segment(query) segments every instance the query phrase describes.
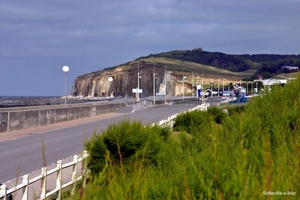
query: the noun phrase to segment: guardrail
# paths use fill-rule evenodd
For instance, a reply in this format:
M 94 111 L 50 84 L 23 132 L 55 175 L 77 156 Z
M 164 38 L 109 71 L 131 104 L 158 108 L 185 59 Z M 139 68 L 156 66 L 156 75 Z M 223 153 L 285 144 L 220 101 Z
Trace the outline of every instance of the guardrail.
M 174 119 L 180 114 L 192 111 L 197 110 L 207 111 L 207 109 L 209 106 L 209 104 L 207 103 L 203 103 L 205 104 L 202 104 L 193 108 L 189 109 L 184 112 L 175 114 L 171 116 L 166 119 L 164 119 L 156 123 L 151 124 L 154 125 L 155 125 L 167 127 L 172 127 L 174 123 Z
M 18 184 L 14 187 L 8 189 L 4 184 L 0 186 L 0 198 L 4 199 L 4 200 L 8 199 L 8 196 L 11 195 L 15 198 L 12 199 L 23 199 L 21 200 L 37 199 L 35 198 L 42 200 L 52 195 L 56 194 L 56 199 L 61 199 L 61 195 L 62 189 L 72 185 L 71 194 L 74 194 L 76 186 L 76 183 L 80 180 L 82 180 L 83 187 L 85 187 L 88 172 L 86 159 L 88 156 L 87 151 L 83 151 L 82 155 L 79 159 L 78 155 L 73 156 L 73 161 L 63 164 L 61 159 L 57 161 L 57 165 L 54 169 L 48 170 L 46 166 L 41 169 L 41 174 L 29 180 L 29 175 L 24 175 L 23 178 L 22 183 Z M 30 188 L 33 184 L 37 184 L 40 183 L 40 188 L 39 195 L 34 194 L 30 194 Z M 67 180 L 63 180 L 63 173 L 70 167 L 72 168 L 71 172 L 71 176 L 66 177 Z M 56 173 L 55 181 L 51 179 L 51 183 L 56 182 L 54 189 L 52 184 L 46 184 L 48 183 L 47 179 L 51 176 L 55 175 Z M 81 173 L 79 170 L 79 166 L 81 164 L 82 169 Z M 21 190 L 21 194 L 17 193 Z
M 83 151 L 82 155 L 79 159 L 77 154 L 73 156 L 73 161 L 63 164 L 62 165 L 62 160 L 58 160 L 56 167 L 48 171 L 46 166 L 41 169 L 41 174 L 29 180 L 29 175 L 24 175 L 23 178 L 22 183 L 18 184 L 14 187 L 8 189 L 6 185 L 4 184 L 0 186 L 0 198 L 6 200 L 9 195 L 17 196 L 17 192 L 21 190 L 21 195 L 20 193 L 17 199 L 27 200 L 33 198 L 34 194 L 31 194 L 31 197 L 29 199 L 29 189 L 30 185 L 40 182 L 39 200 L 42 200 L 56 193 L 56 199 L 61 199 L 62 189 L 72 185 L 71 194 L 74 194 L 76 186 L 76 183 L 80 180 L 82 180 L 83 187 L 85 187 L 88 173 L 87 163 L 86 160 L 88 156 L 87 151 Z M 176 117 L 181 113 L 178 113 L 158 122 L 153 124 L 154 125 L 156 124 L 160 126 L 172 126 Z M 188 112 L 195 110 L 199 110 L 206 111 L 209 104 L 201 104 L 182 113 Z M 71 176 L 66 178 L 71 178 L 71 180 L 63 180 L 63 170 L 72 167 Z M 55 181 L 55 187 L 49 188 L 47 182 L 48 177 L 56 174 Z M 81 164 L 82 169 L 81 174 L 78 174 L 78 165 Z

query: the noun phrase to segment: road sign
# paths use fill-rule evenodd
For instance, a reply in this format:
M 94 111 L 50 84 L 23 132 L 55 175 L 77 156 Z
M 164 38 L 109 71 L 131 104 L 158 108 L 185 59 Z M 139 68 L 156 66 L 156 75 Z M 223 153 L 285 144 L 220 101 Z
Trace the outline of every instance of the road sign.
M 135 88 L 133 89 L 132 90 L 133 93 L 137 93 L 137 89 Z M 140 89 L 139 88 L 138 93 L 142 93 L 142 89 Z

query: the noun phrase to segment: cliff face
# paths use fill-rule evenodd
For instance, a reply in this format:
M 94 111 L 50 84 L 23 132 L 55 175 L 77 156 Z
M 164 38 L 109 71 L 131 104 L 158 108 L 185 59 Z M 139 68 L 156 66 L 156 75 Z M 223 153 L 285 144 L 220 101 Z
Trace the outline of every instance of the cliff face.
M 138 70 L 140 74 L 139 88 L 143 90 L 139 97 L 145 97 L 153 95 L 153 89 L 154 81 L 153 74 L 156 73 L 155 80 L 155 92 L 164 94 L 166 87 L 167 93 L 167 95 L 178 95 L 182 94 L 182 74 L 177 74 L 171 71 L 165 71 L 165 66 L 141 61 L 139 62 L 134 62 L 129 65 L 129 67 L 120 67 L 107 69 L 94 72 L 80 76 L 73 82 L 71 95 L 75 96 L 92 97 L 103 97 L 112 96 L 116 97 L 120 96 L 125 97 L 135 97 L 136 94 L 132 92 L 132 89 L 138 88 Z M 185 81 L 184 88 L 185 93 L 192 93 L 192 85 Z M 109 77 L 112 77 L 112 81 L 109 81 Z M 167 82 L 166 86 L 165 85 L 166 81 Z

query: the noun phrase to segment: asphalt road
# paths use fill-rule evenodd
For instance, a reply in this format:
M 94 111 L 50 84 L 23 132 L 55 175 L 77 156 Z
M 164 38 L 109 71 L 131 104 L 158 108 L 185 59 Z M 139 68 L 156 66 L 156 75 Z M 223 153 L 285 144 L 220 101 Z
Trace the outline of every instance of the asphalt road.
M 170 116 L 201 104 L 201 101 L 185 101 L 174 105 L 164 106 L 159 106 L 137 111 L 131 113 L 132 107 L 126 107 L 119 110 L 114 113 L 107 114 L 87 119 L 76 120 L 69 122 L 64 122 L 59 124 L 19 131 L 10 135 L 15 135 L 15 137 L 1 140 L 1 135 L 0 138 L 0 182 L 4 182 L 40 169 L 43 167 L 45 162 L 46 166 L 56 162 L 57 160 L 66 158 L 82 152 L 84 148 L 84 141 L 90 138 L 93 132 L 101 133 L 101 130 L 105 130 L 109 124 L 118 122 L 126 117 L 130 120 L 139 120 L 144 124 L 155 123 Z M 43 159 L 43 145 L 45 152 L 45 159 Z

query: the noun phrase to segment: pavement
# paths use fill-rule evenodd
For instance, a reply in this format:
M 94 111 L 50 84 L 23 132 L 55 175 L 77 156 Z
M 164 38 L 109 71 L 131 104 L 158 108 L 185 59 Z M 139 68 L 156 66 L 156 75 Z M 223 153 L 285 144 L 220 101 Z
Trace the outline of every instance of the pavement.
M 0 141 L 2 141 L 14 139 L 21 137 L 28 136 L 28 135 L 42 133 L 47 131 L 59 129 L 69 127 L 80 124 L 96 121 L 116 116 L 118 116 L 126 114 L 126 113 L 115 111 L 117 112 L 108 113 L 90 117 L 86 118 L 78 119 L 70 121 L 53 124 L 45 126 L 42 126 L 25 129 L 21 130 L 6 132 L 0 133 Z

